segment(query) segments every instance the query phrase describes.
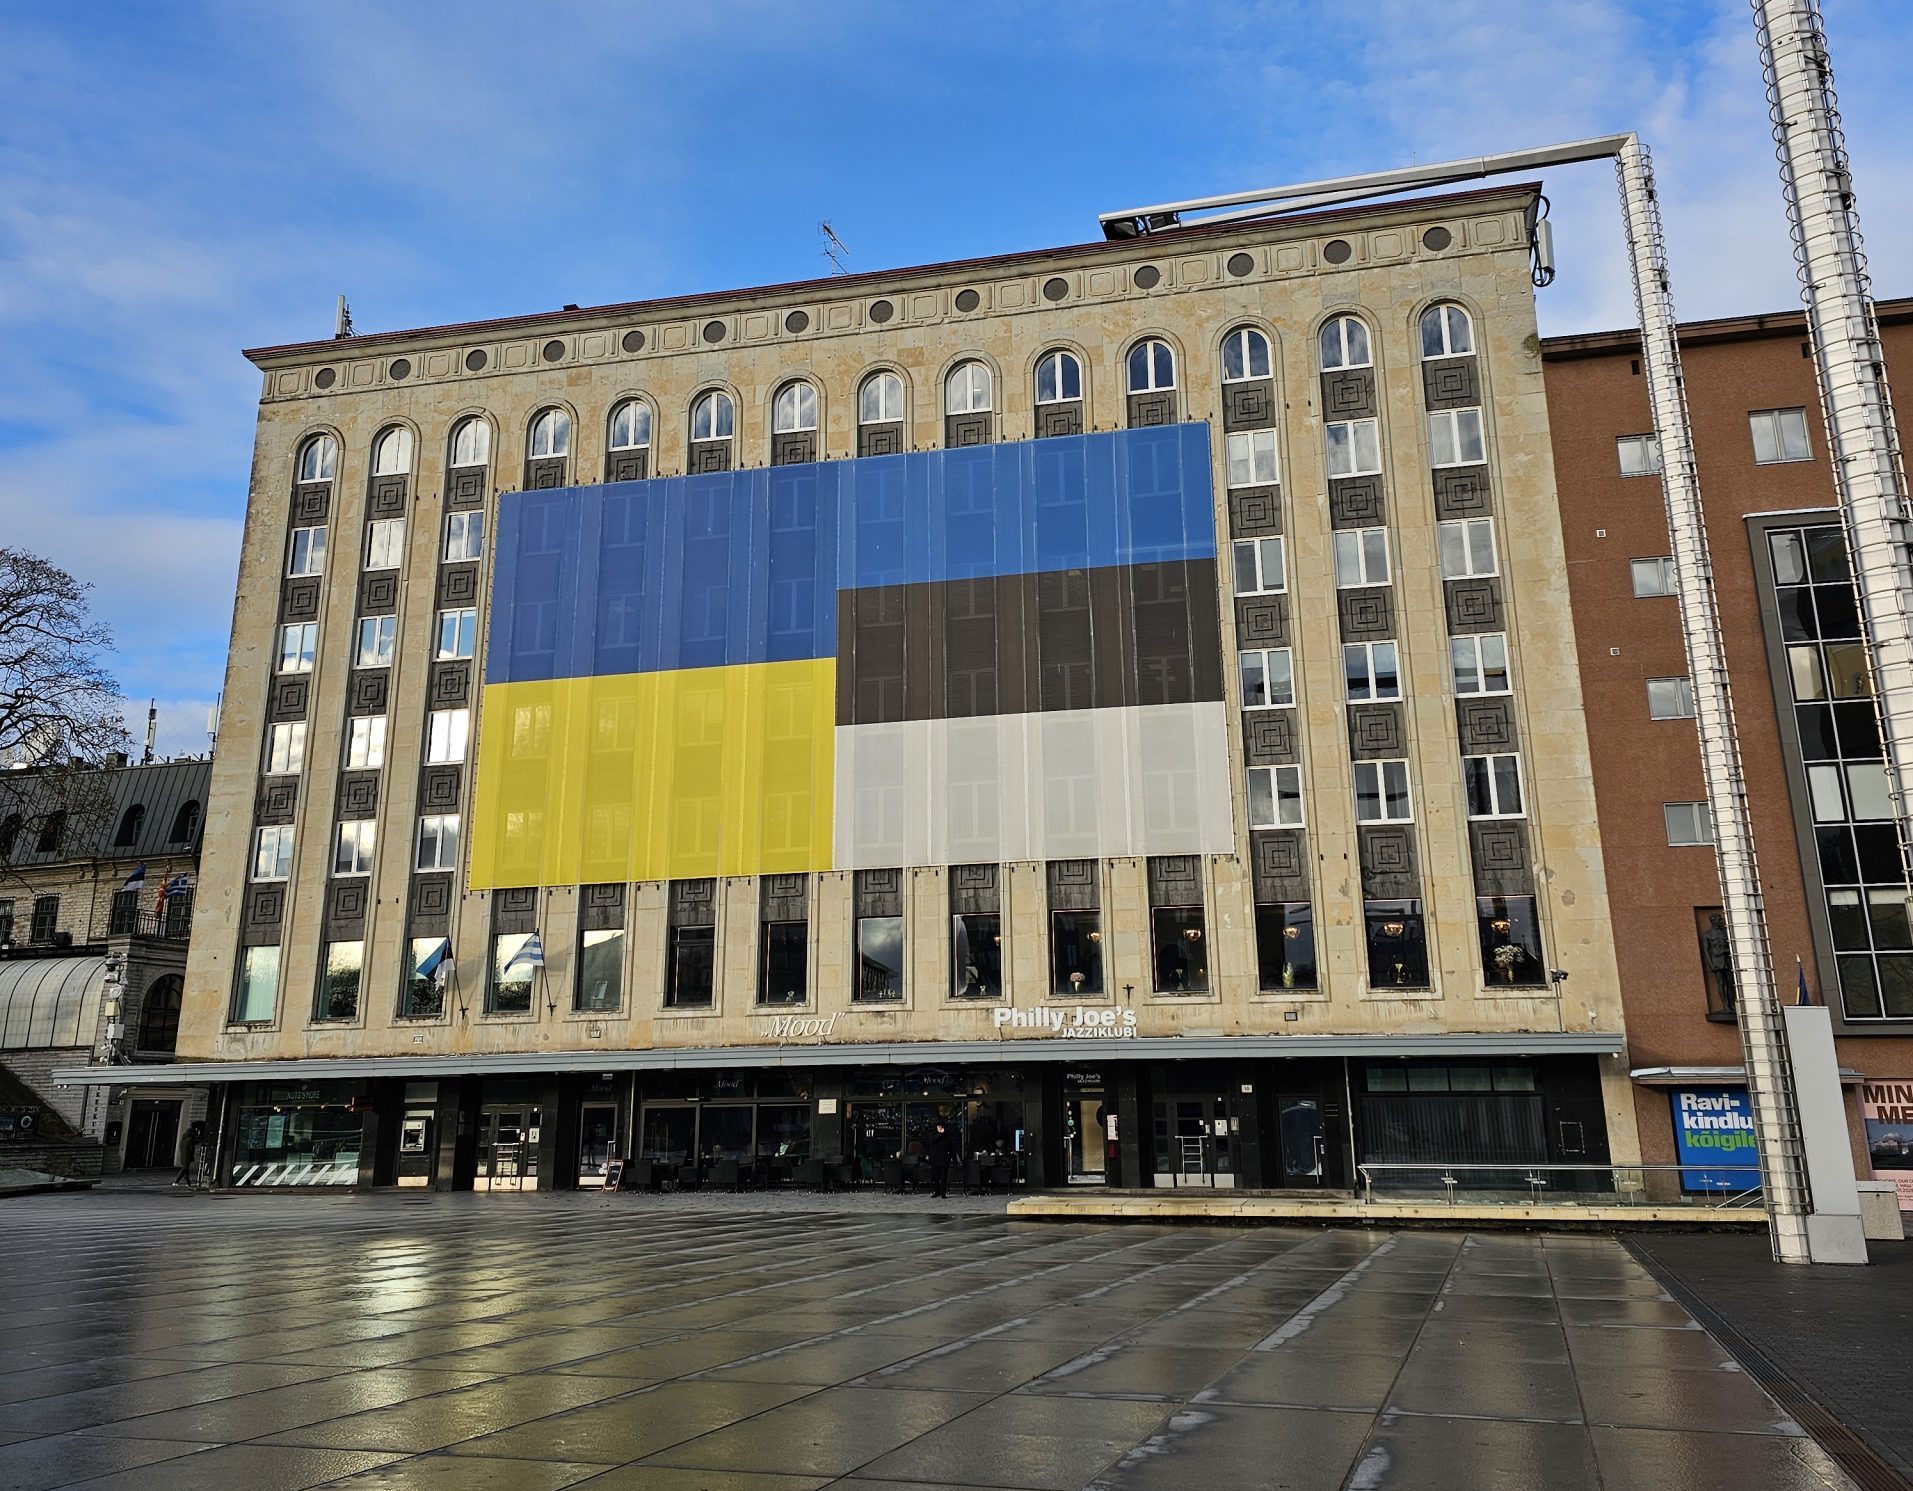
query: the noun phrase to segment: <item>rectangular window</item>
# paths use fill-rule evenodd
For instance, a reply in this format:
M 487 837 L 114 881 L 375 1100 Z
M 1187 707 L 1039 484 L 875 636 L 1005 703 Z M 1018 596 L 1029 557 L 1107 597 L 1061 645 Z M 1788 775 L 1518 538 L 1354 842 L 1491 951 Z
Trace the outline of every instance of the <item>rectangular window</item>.
M 1664 803 L 1664 815 L 1668 844 L 1675 847 L 1709 845 L 1714 843 L 1709 808 L 1707 802 Z
M 1403 823 L 1413 821 L 1406 760 L 1355 761 L 1353 769 L 1358 824 Z
M 1442 577 L 1447 580 L 1494 576 L 1497 572 L 1492 518 L 1474 518 L 1439 522 L 1438 527 L 1438 543 Z
M 541 966 L 526 951 L 535 933 L 514 932 L 494 935 L 485 1009 L 490 1013 L 529 1013 L 532 1007 L 534 981 Z
M 280 949 L 276 946 L 257 946 L 244 949 L 232 1018 L 235 1023 L 261 1023 L 270 1021 L 274 1015 L 280 967 Z
M 1248 768 L 1248 801 L 1249 823 L 1252 828 L 1298 827 L 1304 823 L 1300 769 L 1298 764 Z
M 424 815 L 419 822 L 415 868 L 421 871 L 451 870 L 456 867 L 459 849 L 460 820 L 458 815 Z
M 1392 700 L 1401 698 L 1397 645 L 1393 640 L 1384 642 L 1343 644 L 1343 651 L 1346 697 L 1351 702 L 1368 702 Z
M 1228 434 L 1226 438 L 1227 482 L 1230 489 L 1278 484 L 1276 432 L 1272 429 Z
M 1547 970 L 1542 955 L 1535 898 L 1531 896 L 1478 897 L 1477 920 L 1484 981 L 1489 985 L 1545 987 Z
M 1485 459 L 1482 412 L 1478 407 L 1458 410 L 1432 412 L 1427 416 L 1432 467 L 1482 464 Z
M 1482 633 L 1453 637 L 1450 642 L 1452 674 L 1456 696 L 1505 694 L 1511 691 L 1505 634 Z
M 1370 987 L 1379 989 L 1428 988 L 1429 979 L 1423 910 L 1421 901 L 1365 901 L 1364 912 Z
M 362 617 L 358 625 L 358 637 L 355 665 L 359 667 L 387 667 L 392 663 L 396 634 L 396 616 L 386 615 Z
M 763 1005 L 801 1005 L 807 1001 L 808 923 L 804 921 L 773 921 L 763 923 L 758 1002 Z
M 281 674 L 310 672 L 315 666 L 317 623 L 308 622 L 284 625 L 280 629 L 279 652 L 276 671 Z
M 581 1012 L 612 1012 L 621 1008 L 625 934 L 622 929 L 585 930 L 581 935 L 574 993 L 574 1009 Z
M 376 839 L 376 822 L 372 820 L 355 820 L 338 824 L 333 870 L 333 874 L 345 876 L 369 874 L 373 867 Z
M 666 990 L 666 1005 L 675 1008 L 708 1008 L 714 1003 L 714 926 L 683 926 L 670 929 L 670 967 Z
M 59 915 L 60 897 L 56 895 L 34 897 L 30 922 L 29 935 L 31 943 L 42 944 L 51 942 L 57 930 Z
M 1305 903 L 1261 903 L 1255 907 L 1259 984 L 1261 992 L 1272 993 L 1293 989 L 1310 990 L 1317 988 L 1315 940 L 1311 904 Z
M 1635 559 L 1630 562 L 1633 593 L 1636 598 L 1671 596 L 1677 593 L 1674 563 L 1671 557 Z
M 428 764 L 442 764 L 463 762 L 468 746 L 470 713 L 468 708 L 461 708 L 431 711 L 428 717 L 428 738 L 426 759 Z
M 1382 471 L 1379 443 L 1378 422 L 1374 419 L 1353 420 L 1326 424 L 1327 475 L 1332 479 L 1378 474 Z
M 1291 653 L 1289 648 L 1243 651 L 1239 656 L 1242 707 L 1246 709 L 1293 705 L 1294 698 Z
M 1468 814 L 1469 818 L 1518 818 L 1524 814 L 1518 754 L 1494 754 L 1462 757 Z
M 348 769 L 371 769 L 383 767 L 387 721 L 384 715 L 354 717 L 349 720 L 345 764 Z
M 438 660 L 469 659 L 474 655 L 475 645 L 476 613 L 474 608 L 445 609 L 438 613 L 435 655 Z
M 446 955 L 448 950 L 447 939 L 442 936 L 421 936 L 409 939 L 407 963 L 402 981 L 398 1014 L 402 1018 L 431 1018 L 444 1014 L 444 993 L 451 966 Z
M 1385 528 L 1339 529 L 1332 535 L 1336 581 L 1337 588 L 1389 584 L 1388 534 Z
M 1694 697 L 1690 678 L 1649 678 L 1646 682 L 1650 718 L 1657 720 L 1691 718 L 1695 715 Z
M 1204 908 L 1200 906 L 1158 906 L 1151 909 L 1153 948 L 1156 992 L 1174 994 L 1207 992 L 1209 987 L 1206 953 L 1206 930 Z
M 1620 474 L 1624 477 L 1648 476 L 1659 473 L 1662 467 L 1658 438 L 1653 434 L 1618 437 L 1616 442 Z
M 1084 996 L 1099 995 L 1103 992 L 1102 933 L 1099 910 L 1054 911 L 1051 915 L 1050 961 L 1051 963 L 1051 994 Z
M 258 881 L 284 881 L 289 875 L 293 844 L 293 829 L 289 824 L 257 828 L 255 837 L 251 879 Z
M 0 902 L 0 949 L 10 946 L 13 942 L 15 901 L 10 898 L 2 898 Z
M 904 990 L 904 928 L 901 916 L 874 915 L 858 917 L 855 924 L 857 968 L 853 1000 L 859 1002 L 884 1002 L 902 1000 Z
M 270 727 L 266 769 L 269 774 L 292 774 L 302 770 L 307 727 L 304 721 L 277 723 Z
M 952 997 L 962 999 L 995 999 L 1002 997 L 1002 925 L 998 913 L 958 913 L 952 915 Z
M 483 548 L 484 514 L 481 510 L 448 513 L 444 557 L 446 563 L 475 560 L 481 557 Z
M 1763 464 L 1811 460 L 1804 407 L 1750 412 L 1749 419 L 1756 463 Z
M 367 534 L 364 569 L 368 571 L 398 568 L 402 559 L 404 526 L 402 519 L 381 519 L 367 523 Z
M 1245 595 L 1282 592 L 1285 588 L 1284 563 L 1284 540 L 1280 536 L 1238 541 L 1233 542 L 1235 595 Z
M 326 550 L 327 529 L 323 526 L 294 528 L 291 533 L 287 574 L 292 577 L 313 576 L 323 573 Z
M 319 1021 L 353 1020 L 357 1015 L 363 974 L 364 944 L 362 940 L 328 942 L 325 946 L 322 973 L 313 1017 Z

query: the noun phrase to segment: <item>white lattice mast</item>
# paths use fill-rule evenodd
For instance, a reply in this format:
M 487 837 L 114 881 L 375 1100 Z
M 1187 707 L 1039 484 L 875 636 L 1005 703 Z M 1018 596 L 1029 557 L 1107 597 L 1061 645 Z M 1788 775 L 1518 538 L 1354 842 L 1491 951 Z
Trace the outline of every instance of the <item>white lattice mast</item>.
M 1726 921 L 1736 990 L 1736 1009 L 1775 1259 L 1784 1262 L 1810 1262 L 1806 1220 L 1810 1205 L 1805 1179 L 1799 1118 L 1777 994 L 1747 802 L 1680 361 L 1664 244 L 1649 152 L 1631 135 L 1616 156 L 1617 173 L 1641 327 L 1643 365 L 1661 457 L 1663 491 Z
M 1876 700 L 1905 873 L 1913 883 L 1913 619 L 1913 565 L 1909 559 L 1907 488 L 1821 17 L 1815 0 L 1754 0 L 1754 15 L 1822 409 L 1872 669 Z

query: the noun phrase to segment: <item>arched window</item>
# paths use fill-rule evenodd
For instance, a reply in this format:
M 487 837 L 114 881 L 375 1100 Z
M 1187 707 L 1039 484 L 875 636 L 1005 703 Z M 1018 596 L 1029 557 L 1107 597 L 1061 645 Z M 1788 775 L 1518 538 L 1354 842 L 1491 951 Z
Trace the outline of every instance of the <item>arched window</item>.
M 866 425 L 899 422 L 903 419 L 903 401 L 904 389 L 902 379 L 893 372 L 883 371 L 871 375 L 861 386 L 859 394 L 859 422 Z
M 814 431 L 817 427 L 817 401 L 815 388 L 808 383 L 799 381 L 788 384 L 778 392 L 773 405 L 773 434 L 781 434 Z
M 121 819 L 114 841 L 114 847 L 119 848 L 131 847 L 136 844 L 143 825 L 146 810 L 142 804 L 135 804 L 127 808 Z
M 1128 355 L 1128 393 L 1133 394 L 1172 390 L 1175 386 L 1174 355 L 1168 344 L 1158 339 L 1150 339 L 1137 343 Z
M 946 380 L 946 415 L 956 415 L 990 412 L 992 408 L 992 380 L 990 370 L 983 362 L 974 360 L 961 363 L 951 371 Z
M 489 425 L 482 417 L 472 416 L 457 424 L 452 436 L 450 465 L 455 468 L 461 467 L 484 466 L 489 460 Z
M 571 429 L 570 417 L 563 409 L 551 408 L 540 413 L 533 422 L 530 433 L 529 454 L 530 459 L 562 458 L 568 454 Z
M 183 978 L 179 973 L 162 975 L 148 987 L 142 1000 L 136 1050 L 145 1053 L 172 1053 L 176 1048 L 183 991 Z
M 1223 379 L 1225 383 L 1266 378 L 1271 376 L 1272 366 L 1269 342 L 1262 332 L 1252 327 L 1243 327 L 1231 332 L 1223 344 Z
M 189 799 L 180 806 L 175 815 L 168 842 L 175 844 L 190 842 L 198 829 L 201 809 L 198 801 Z
M 693 405 L 691 419 L 691 437 L 693 441 L 728 440 L 734 436 L 734 405 L 729 395 L 720 390 L 712 390 L 699 397 Z
M 1369 332 L 1364 323 L 1353 317 L 1344 316 L 1332 319 L 1323 326 L 1319 335 L 1320 367 L 1322 371 L 1363 368 L 1372 366 Z
M 1473 354 L 1472 325 L 1469 315 L 1462 307 L 1452 304 L 1429 306 L 1420 319 L 1421 356 L 1426 359 Z
M 299 482 L 332 481 L 336 462 L 337 442 L 329 435 L 320 434 L 310 439 L 302 449 L 299 461 Z
M 412 463 L 413 440 L 410 430 L 402 426 L 394 426 L 381 433 L 375 441 L 373 449 L 373 472 L 374 476 L 403 475 L 409 473 Z
M 1039 404 L 1080 400 L 1082 396 L 1081 368 L 1078 359 L 1067 350 L 1058 350 L 1045 355 L 1037 364 L 1035 382 L 1035 400 Z
M 36 852 L 41 853 L 57 852 L 61 847 L 67 814 L 64 809 L 54 811 L 44 821 L 36 846 Z
M 649 406 L 639 399 L 632 399 L 619 404 L 613 412 L 610 424 L 610 449 L 615 450 L 631 450 L 649 448 L 652 438 L 652 416 Z

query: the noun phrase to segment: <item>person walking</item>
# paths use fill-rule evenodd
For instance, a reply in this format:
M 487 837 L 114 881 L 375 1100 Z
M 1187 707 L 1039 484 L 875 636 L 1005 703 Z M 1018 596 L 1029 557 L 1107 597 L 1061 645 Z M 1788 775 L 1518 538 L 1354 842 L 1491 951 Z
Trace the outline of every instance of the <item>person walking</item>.
M 180 1137 L 176 1151 L 179 1168 L 173 1183 L 174 1187 L 194 1184 L 194 1163 L 202 1140 L 203 1126 L 198 1121 L 189 1124 Z
M 931 1172 L 933 1199 L 947 1199 L 949 1175 L 954 1155 L 953 1141 L 944 1124 L 938 1122 L 926 1150 Z

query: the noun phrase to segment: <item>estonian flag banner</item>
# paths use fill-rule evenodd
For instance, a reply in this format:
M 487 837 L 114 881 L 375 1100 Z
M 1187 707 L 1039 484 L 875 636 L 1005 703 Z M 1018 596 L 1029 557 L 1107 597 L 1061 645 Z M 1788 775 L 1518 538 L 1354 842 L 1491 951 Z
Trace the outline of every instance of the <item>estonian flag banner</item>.
M 146 866 L 142 863 L 129 874 L 122 887 L 122 891 L 137 891 L 143 887 L 146 871 Z
M 415 970 L 419 977 L 430 978 L 435 976 L 440 968 L 449 958 L 451 949 L 449 939 L 441 938 L 419 959 Z

